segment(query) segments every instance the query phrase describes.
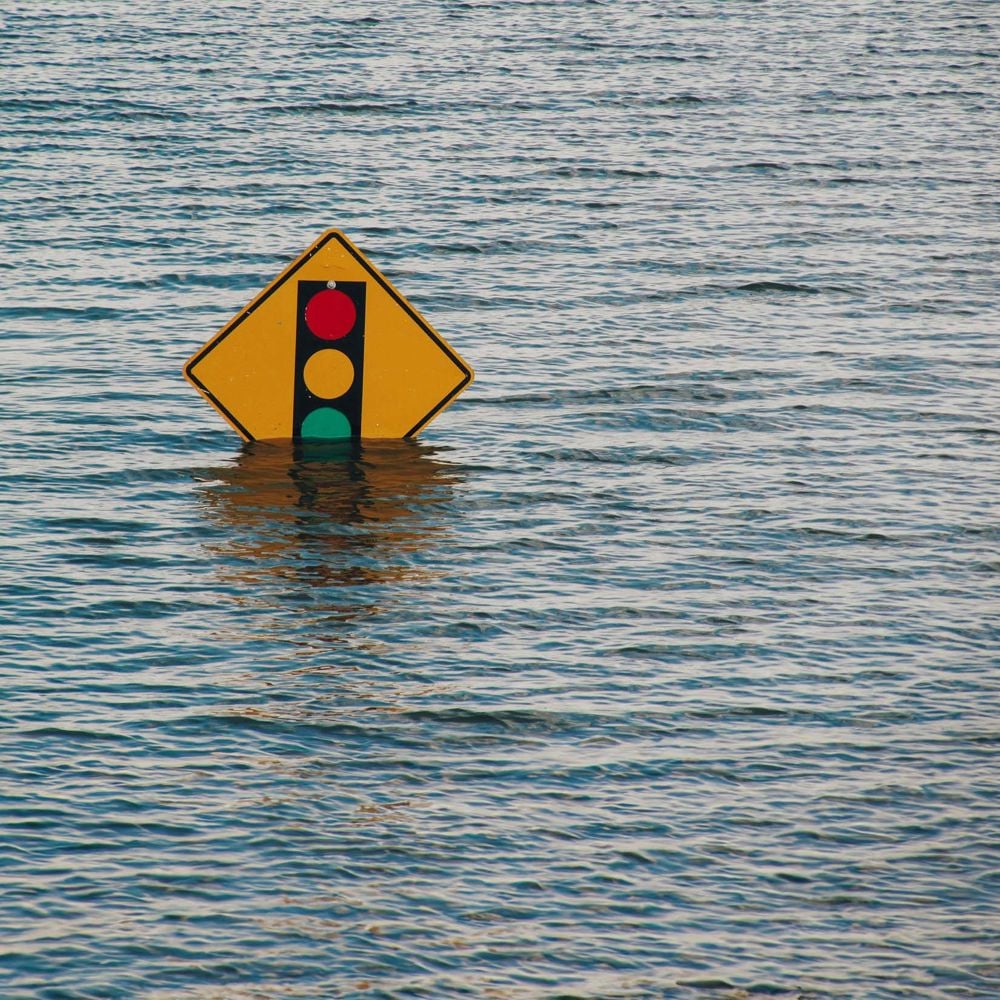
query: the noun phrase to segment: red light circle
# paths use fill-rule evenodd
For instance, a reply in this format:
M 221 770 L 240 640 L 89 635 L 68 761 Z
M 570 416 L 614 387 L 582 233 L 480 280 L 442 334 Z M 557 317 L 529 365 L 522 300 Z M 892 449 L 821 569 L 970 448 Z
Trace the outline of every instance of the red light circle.
M 316 337 L 326 340 L 336 340 L 348 334 L 355 325 L 357 315 L 355 306 L 351 298 L 342 291 L 328 289 L 317 292 L 307 303 L 304 316 L 307 327 Z

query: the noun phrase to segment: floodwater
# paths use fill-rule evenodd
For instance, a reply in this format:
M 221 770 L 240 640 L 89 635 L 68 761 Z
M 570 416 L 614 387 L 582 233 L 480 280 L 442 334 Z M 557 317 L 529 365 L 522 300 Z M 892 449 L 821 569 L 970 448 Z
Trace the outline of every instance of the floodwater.
M 0 432 L 0 998 L 239 1000 L 348 997 L 645 998 L 992 998 L 1000 994 L 995 885 L 998 433 L 996 7 L 981 2 L 603 2 L 191 3 L 14 0 L 2 11 Z M 301 451 L 277 443 L 247 447 L 180 377 L 182 362 L 329 226 L 345 230 L 477 370 L 477 382 L 414 441 Z

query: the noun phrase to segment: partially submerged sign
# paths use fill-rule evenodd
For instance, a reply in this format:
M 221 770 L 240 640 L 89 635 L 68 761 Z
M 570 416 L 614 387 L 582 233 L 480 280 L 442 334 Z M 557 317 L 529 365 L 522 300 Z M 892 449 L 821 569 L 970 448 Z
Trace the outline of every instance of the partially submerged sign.
M 245 440 L 287 439 L 410 438 L 454 399 L 474 378 L 470 367 L 341 232 L 330 229 L 313 244 L 185 364 L 184 375 Z

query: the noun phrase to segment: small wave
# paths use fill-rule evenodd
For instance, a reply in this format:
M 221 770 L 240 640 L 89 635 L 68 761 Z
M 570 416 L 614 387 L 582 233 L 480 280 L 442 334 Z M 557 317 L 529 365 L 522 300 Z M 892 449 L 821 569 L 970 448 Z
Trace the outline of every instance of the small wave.
M 820 294 L 825 290 L 809 285 L 787 282 L 766 280 L 746 283 L 736 286 L 734 290 L 755 293 L 777 292 L 801 294 Z
M 730 169 L 734 171 L 744 170 L 765 171 L 788 171 L 791 169 L 788 165 L 780 163 L 767 161 L 754 161 L 743 164 L 739 164 L 733 165 Z
M 662 177 L 662 172 L 655 168 L 619 167 L 600 165 L 567 165 L 541 171 L 539 175 L 553 177 L 577 177 L 607 179 L 617 177 L 639 179 L 650 179 Z

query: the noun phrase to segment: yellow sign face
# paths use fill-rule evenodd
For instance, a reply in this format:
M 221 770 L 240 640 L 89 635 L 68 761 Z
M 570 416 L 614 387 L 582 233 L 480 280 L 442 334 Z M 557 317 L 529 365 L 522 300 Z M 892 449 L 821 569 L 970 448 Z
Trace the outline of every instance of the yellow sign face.
M 472 382 L 473 371 L 341 232 L 330 229 L 313 244 L 185 364 L 184 375 L 245 440 L 308 438 L 411 438 Z

